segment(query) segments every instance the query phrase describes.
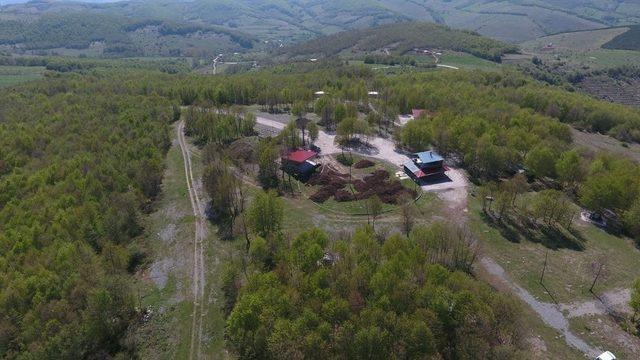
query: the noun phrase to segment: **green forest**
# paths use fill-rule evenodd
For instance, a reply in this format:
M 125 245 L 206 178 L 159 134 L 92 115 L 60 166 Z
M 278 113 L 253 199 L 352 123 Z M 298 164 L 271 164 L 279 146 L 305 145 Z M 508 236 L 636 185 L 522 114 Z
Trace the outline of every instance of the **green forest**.
M 636 25 L 637 26 L 630 26 L 629 30 L 620 35 L 616 36 L 616 37 L 602 46 L 606 49 L 623 50 L 631 50 L 640 51 L 640 26 Z
M 267 239 L 259 238 L 253 241 L 250 251 L 252 273 L 240 293 L 228 319 L 228 337 L 241 358 L 346 358 L 355 359 L 428 358 L 432 357 L 448 359 L 475 358 L 510 359 L 524 356 L 520 322 L 519 305 L 509 298 L 498 294 L 468 275 L 476 251 L 467 233 L 441 224 L 416 229 L 407 237 L 395 235 L 380 242 L 371 228 L 358 229 L 352 237 L 330 242 L 326 234 L 318 230 L 304 231 L 289 243 L 271 233 Z
M 17 44 L 28 50 L 40 50 L 60 48 L 81 49 L 86 49 L 95 42 L 105 42 L 104 55 L 111 57 L 126 57 L 150 55 L 144 53 L 144 47 L 154 46 L 146 40 L 135 36 L 135 32 L 147 27 L 157 29 L 157 34 L 154 38 L 157 46 L 160 41 L 159 37 L 168 37 L 175 36 L 180 39 L 175 46 L 175 55 L 181 55 L 180 49 L 191 46 L 187 36 L 195 34 L 212 34 L 219 37 L 227 37 L 237 50 L 251 48 L 257 42 L 256 38 L 238 31 L 218 26 L 163 20 L 127 17 L 113 14 L 84 11 L 75 11 L 67 13 L 46 13 L 35 20 L 30 22 L 11 20 L 0 20 L 0 44 L 7 45 Z
M 384 75 L 364 67 L 332 62 L 281 65 L 238 75 L 205 76 L 164 70 L 162 64 L 132 67 L 111 65 L 55 72 L 43 80 L 3 90 L 0 105 L 0 356 L 7 358 L 39 358 L 136 357 L 136 347 L 128 334 L 141 317 L 131 279 L 146 255 L 131 242 L 143 232 L 141 218 L 153 209 L 162 181 L 165 155 L 170 146 L 170 125 L 184 116 L 188 133 L 205 151 L 207 190 L 237 186 L 219 149 L 239 138 L 253 135 L 254 118 L 245 114 L 242 106 L 256 105 L 273 112 L 315 112 L 324 127 L 334 127 L 343 138 L 389 132 L 401 148 L 414 151 L 433 149 L 454 159 L 508 211 L 511 196 L 521 195 L 519 170 L 543 188 L 531 211 L 540 222 L 564 224 L 556 190 L 589 210 L 613 210 L 623 221 L 622 232 L 640 239 L 640 166 L 629 160 L 574 147 L 569 126 L 613 136 L 631 143 L 640 141 L 640 111 L 544 85 L 517 72 L 433 72 Z M 319 229 L 288 236 L 279 224 L 283 215 L 281 199 L 274 191 L 252 195 L 250 204 L 238 206 L 235 192 L 215 203 L 228 206 L 227 216 L 247 227 L 248 262 L 231 262 L 222 284 L 229 303 L 226 321 L 228 344 L 241 358 L 342 357 L 356 358 L 429 357 L 452 359 L 480 357 L 506 359 L 520 357 L 525 346 L 518 328 L 523 315 L 513 299 L 493 291 L 474 277 L 471 269 L 477 249 L 470 233 L 447 224 L 416 227 L 411 231 L 379 238 L 369 226 L 334 241 Z M 429 114 L 394 132 L 396 117 L 416 108 L 427 109 Z M 259 174 L 279 171 L 269 166 L 278 155 L 269 139 L 259 149 L 265 161 Z M 288 127 L 276 141 L 297 144 L 295 127 Z M 372 103 L 375 113 L 366 106 L 370 89 L 381 93 Z M 318 89 L 329 94 L 314 102 Z M 359 111 L 367 113 L 361 122 L 356 116 Z M 513 180 L 496 185 L 503 177 Z
M 0 102 L 0 301 L 0 358 L 62 359 L 104 357 L 136 350 L 120 341 L 137 314 L 135 297 L 131 287 L 131 272 L 137 265 L 139 254 L 129 246 L 131 239 L 141 233 L 140 220 L 158 194 L 163 172 L 164 155 L 169 145 L 168 129 L 175 116 L 167 99 L 143 91 L 124 76 L 111 74 L 107 77 L 73 75 L 22 86 L 18 91 L 3 91 Z

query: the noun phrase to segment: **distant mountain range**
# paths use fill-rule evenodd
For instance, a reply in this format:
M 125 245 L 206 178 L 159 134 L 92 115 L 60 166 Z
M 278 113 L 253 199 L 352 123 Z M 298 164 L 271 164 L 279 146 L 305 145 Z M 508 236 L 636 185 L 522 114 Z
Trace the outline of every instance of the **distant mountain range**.
M 51 48 L 79 47 L 99 42 L 115 55 L 119 52 L 142 55 L 158 55 L 226 51 L 242 51 L 268 42 L 271 46 L 298 42 L 355 28 L 365 28 L 392 23 L 414 21 L 431 22 L 474 31 L 492 38 L 515 43 L 554 33 L 640 23 L 640 6 L 636 0 L 487 0 L 480 1 L 466 0 L 195 0 L 137 0 L 114 2 L 107 0 L 63 1 L 39 0 L 18 4 L 5 4 L 25 1 L 19 0 L 5 0 L 0 11 L 0 43 L 16 48 L 33 50 Z M 87 27 L 86 34 L 72 34 L 69 45 L 62 41 L 39 41 L 52 29 L 62 33 L 61 40 L 73 31 L 60 31 L 60 27 L 70 26 L 74 31 Z M 177 27 L 182 28 L 178 34 L 166 29 Z M 100 24 L 94 23 L 92 19 L 99 19 Z

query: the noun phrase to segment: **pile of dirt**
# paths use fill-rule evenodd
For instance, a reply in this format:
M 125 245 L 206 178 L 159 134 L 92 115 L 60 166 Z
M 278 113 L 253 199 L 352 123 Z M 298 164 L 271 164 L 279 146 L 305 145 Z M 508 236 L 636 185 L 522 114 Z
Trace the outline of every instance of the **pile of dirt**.
M 415 197 L 415 191 L 405 188 L 398 180 L 390 179 L 390 174 L 384 170 L 377 170 L 363 179 L 354 182 L 354 187 L 358 192 L 355 197 L 358 199 L 366 199 L 376 195 L 385 203 L 390 204 L 396 204 L 399 199 L 405 194 L 411 197 Z
M 315 193 L 309 197 L 311 200 L 317 203 L 323 203 L 329 199 L 333 196 L 334 196 L 335 192 L 332 188 L 328 187 L 323 187 L 320 189 Z
M 322 187 L 314 194 L 309 198 L 313 201 L 321 203 L 329 199 L 333 196 L 336 201 L 341 202 L 345 202 L 368 199 L 373 196 L 378 196 L 382 202 L 389 204 L 397 204 L 397 201 L 405 194 L 411 197 L 416 197 L 415 191 L 405 188 L 398 180 L 390 179 L 390 174 L 385 170 L 377 170 L 360 180 L 351 181 L 356 191 L 355 194 L 345 189 L 345 186 L 349 183 L 346 174 L 342 174 L 330 168 L 326 168 L 323 173 L 314 175 L 309 182 L 312 185 L 322 185 Z
M 311 176 L 307 183 L 307 184 L 316 186 L 317 185 L 323 186 L 314 194 L 309 198 L 315 202 L 322 203 L 332 197 L 339 190 L 344 188 L 348 183 L 348 175 L 340 173 L 331 167 L 326 166 Z
M 350 192 L 344 189 L 340 189 L 335 193 L 334 197 L 336 201 L 341 202 L 347 202 L 356 200 L 356 197 Z
M 354 168 L 359 169 L 363 169 L 371 167 L 375 165 L 375 163 L 371 161 L 366 159 L 363 159 L 354 164 Z
M 310 185 L 314 185 L 330 186 L 339 189 L 345 186 L 348 182 L 348 174 L 343 174 L 328 166 L 326 166 L 318 171 L 312 175 L 307 183 Z

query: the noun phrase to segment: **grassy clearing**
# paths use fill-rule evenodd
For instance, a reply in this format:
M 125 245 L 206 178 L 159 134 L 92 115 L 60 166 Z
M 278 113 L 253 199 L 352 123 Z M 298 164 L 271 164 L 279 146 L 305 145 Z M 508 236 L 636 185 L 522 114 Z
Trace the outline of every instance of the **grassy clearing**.
M 625 32 L 629 28 L 616 28 L 612 29 L 606 29 L 559 34 L 540 38 L 521 44 L 524 50 L 534 53 L 539 57 L 548 61 L 562 60 L 566 65 L 580 69 L 588 68 L 593 69 L 600 69 L 620 66 L 625 65 L 640 65 L 640 57 L 637 51 L 603 49 L 602 46 L 617 36 Z M 551 43 L 553 44 L 553 49 L 544 50 L 541 48 Z
M 192 295 L 194 218 L 189 199 L 184 172 L 182 155 L 177 141 L 167 154 L 165 175 L 161 197 L 157 202 L 157 209 L 145 219 L 145 234 L 138 244 L 148 254 L 149 264 L 138 279 L 140 307 L 152 310 L 150 320 L 137 328 L 135 338 L 139 346 L 141 358 L 158 359 L 166 359 L 189 358 L 192 306 Z M 224 352 L 224 335 L 225 321 L 223 311 L 221 307 L 224 303 L 221 289 L 220 268 L 226 259 L 230 259 L 237 255 L 242 245 L 241 241 L 227 242 L 219 240 L 216 235 L 216 229 L 210 225 L 205 243 L 206 282 L 205 293 L 206 302 L 202 349 L 205 356 L 219 358 Z M 194 178 L 200 179 L 202 167 L 195 149 L 192 159 Z
M 522 46 L 525 50 L 535 51 L 539 50 L 546 45 L 552 43 L 557 50 L 573 50 L 590 51 L 600 49 L 605 44 L 617 36 L 626 32 L 629 28 L 611 28 L 605 29 L 565 33 L 548 36 L 543 37 L 523 43 Z
M 618 154 L 640 162 L 640 145 L 635 143 L 627 144 L 620 141 L 610 136 L 594 133 L 589 133 L 577 130 L 572 128 L 572 135 L 574 144 L 591 150 L 597 153 L 602 152 Z
M 12 86 L 27 82 L 36 80 L 40 79 L 44 76 L 45 68 L 43 67 L 33 67 L 11 66 L 0 66 L 0 88 Z
M 514 281 L 527 289 L 538 298 L 548 302 L 556 301 L 561 303 L 594 298 L 588 290 L 593 280 L 591 269 L 592 263 L 599 258 L 607 258 L 607 271 L 609 275 L 601 280 L 594 289 L 596 293 L 612 289 L 629 287 L 634 280 L 640 276 L 640 269 L 637 265 L 640 252 L 634 245 L 632 240 L 613 236 L 592 225 L 584 223 L 579 218 L 574 221 L 575 236 L 581 240 L 584 250 L 575 250 L 565 247 L 551 250 L 539 243 L 529 241 L 521 238 L 508 240 L 504 233 L 519 233 L 516 229 L 501 229 L 490 226 L 482 219 L 481 205 L 479 199 L 473 199 L 470 204 L 470 226 L 482 241 L 483 250 L 504 268 Z M 545 288 L 538 284 L 547 252 L 548 250 L 548 262 L 544 280 Z
M 591 344 L 603 350 L 607 350 L 612 352 L 620 359 L 632 359 L 637 358 L 638 352 L 638 339 L 629 334 L 623 333 L 618 324 L 613 321 L 610 317 L 601 315 L 592 315 L 575 318 L 570 320 L 570 329 Z

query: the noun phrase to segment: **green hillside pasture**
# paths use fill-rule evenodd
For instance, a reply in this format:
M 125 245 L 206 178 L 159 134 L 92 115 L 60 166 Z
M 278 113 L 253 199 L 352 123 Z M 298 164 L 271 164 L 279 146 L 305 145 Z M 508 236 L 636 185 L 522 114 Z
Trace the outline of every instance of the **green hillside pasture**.
M 627 32 L 629 28 L 608 28 L 608 29 L 563 33 L 539 38 L 534 40 L 528 41 L 522 44 L 523 49 L 530 51 L 538 52 L 546 45 L 551 43 L 555 46 L 555 51 L 593 51 L 597 50 L 610 41 L 618 36 Z
M 533 53 L 537 56 L 548 61 L 560 59 L 570 66 L 583 69 L 599 69 L 615 67 L 626 65 L 640 65 L 640 52 L 629 50 L 618 50 L 601 48 L 619 35 L 624 33 L 629 28 L 609 28 L 598 30 L 566 33 L 549 36 L 526 42 L 521 45 L 524 51 Z M 543 49 L 544 45 L 553 44 L 553 48 L 548 50 Z
M 43 77 L 45 71 L 45 67 L 31 67 L 9 66 L 0 66 L 0 88 L 7 87 L 20 84 L 26 82 L 30 81 L 37 80 Z

